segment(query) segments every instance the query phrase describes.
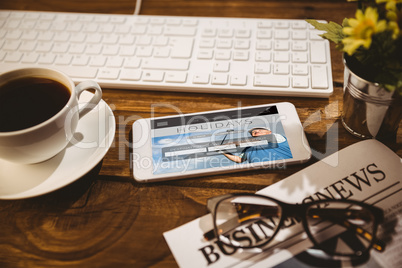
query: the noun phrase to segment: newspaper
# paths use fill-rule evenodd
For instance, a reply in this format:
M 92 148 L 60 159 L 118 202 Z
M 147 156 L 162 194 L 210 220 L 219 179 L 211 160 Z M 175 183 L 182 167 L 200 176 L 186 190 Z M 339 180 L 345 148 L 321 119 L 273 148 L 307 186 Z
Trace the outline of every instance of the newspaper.
M 315 256 L 311 243 L 305 234 L 301 224 L 291 219 L 286 222 L 288 228 L 282 229 L 265 250 L 245 250 L 229 248 L 213 241 L 204 241 L 203 234 L 213 228 L 211 214 L 206 215 L 165 233 L 164 237 L 180 267 L 295 267 L 321 267 L 325 266 L 338 267 L 402 267 L 402 182 L 402 165 L 401 158 L 384 145 L 376 140 L 366 140 L 357 143 L 327 157 L 279 182 L 265 188 L 257 193 L 269 196 L 288 203 L 301 203 L 306 200 L 335 199 L 342 198 L 360 200 L 377 206 L 383 209 L 385 214 L 385 221 L 378 232 L 378 236 L 386 242 L 386 250 L 381 253 L 371 250 L 369 259 L 357 262 L 334 260 L 328 260 Z

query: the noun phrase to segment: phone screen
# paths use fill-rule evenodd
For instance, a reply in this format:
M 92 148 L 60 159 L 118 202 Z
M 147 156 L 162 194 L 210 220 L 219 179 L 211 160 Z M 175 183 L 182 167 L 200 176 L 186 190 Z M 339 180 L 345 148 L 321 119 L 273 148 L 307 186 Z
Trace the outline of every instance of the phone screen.
M 285 118 L 278 114 L 278 110 L 276 105 L 265 106 L 208 113 L 203 114 L 178 116 L 151 120 L 152 157 L 153 165 L 153 174 L 161 174 L 240 165 L 247 163 L 256 163 L 260 162 L 269 163 L 293 158 L 282 123 Z

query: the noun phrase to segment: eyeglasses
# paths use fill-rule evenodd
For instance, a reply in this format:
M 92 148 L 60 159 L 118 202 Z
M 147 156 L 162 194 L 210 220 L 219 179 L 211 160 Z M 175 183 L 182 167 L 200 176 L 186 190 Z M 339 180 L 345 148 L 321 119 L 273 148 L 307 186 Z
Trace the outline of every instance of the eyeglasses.
M 324 200 L 301 204 L 290 204 L 265 196 L 254 194 L 230 194 L 212 198 L 208 200 L 207 206 L 212 214 L 214 229 L 204 234 L 206 240 L 216 239 L 227 246 L 235 248 L 250 248 L 263 247 L 273 240 L 281 228 L 285 228 L 284 221 L 292 217 L 301 222 L 307 235 L 316 247 L 330 255 L 354 258 L 364 256 L 372 247 L 378 251 L 383 251 L 385 247 L 384 243 L 375 237 L 379 223 L 383 222 L 384 216 L 383 211 L 379 208 L 365 203 L 351 200 Z M 340 247 L 338 240 L 341 236 L 343 241 Z

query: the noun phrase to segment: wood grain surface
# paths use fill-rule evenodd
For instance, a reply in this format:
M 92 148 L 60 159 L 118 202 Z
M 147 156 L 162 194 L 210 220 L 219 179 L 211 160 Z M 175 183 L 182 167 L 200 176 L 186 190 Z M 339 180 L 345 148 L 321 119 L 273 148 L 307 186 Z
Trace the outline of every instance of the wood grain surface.
M 207 213 L 206 200 L 212 196 L 233 192 L 255 192 L 296 172 L 329 154 L 359 141 L 347 132 L 341 125 L 343 72 L 342 55 L 331 45 L 334 90 L 334 94 L 327 99 L 186 93 L 147 91 L 112 90 L 105 88 L 103 98 L 112 109 L 116 119 L 116 135 L 113 145 L 101 163 L 87 175 L 63 189 L 39 197 L 20 200 L 0 200 L 0 267 L 178 267 L 163 237 L 163 232 L 170 230 Z M 137 119 L 150 117 L 152 108 L 156 106 L 155 116 L 173 115 L 177 112 L 168 106 L 172 105 L 186 113 L 272 103 L 288 101 L 295 105 L 315 157 L 303 165 L 289 166 L 285 169 L 252 170 L 223 175 L 203 176 L 191 179 L 145 184 L 136 183 L 133 179 L 129 158 L 129 133 L 132 123 Z M 292 0 L 143 0 L 141 14 L 157 15 L 210 16 L 266 18 L 294 18 L 301 19 L 312 18 L 330 20 L 340 23 L 344 17 L 354 16 L 355 5 L 342 0 Z M 0 0 L 0 9 L 7 9 L 125 14 L 133 14 L 136 0 Z M 398 155 L 402 157 L 402 133 L 399 129 L 397 141 L 388 144 Z

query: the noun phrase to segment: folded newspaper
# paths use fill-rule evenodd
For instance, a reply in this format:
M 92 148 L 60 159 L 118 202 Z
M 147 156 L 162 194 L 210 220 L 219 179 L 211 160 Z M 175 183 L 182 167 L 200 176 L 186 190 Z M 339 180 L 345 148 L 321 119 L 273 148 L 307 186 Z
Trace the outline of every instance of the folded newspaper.
M 180 267 L 296 267 L 396 267 L 402 267 L 402 174 L 402 163 L 401 158 L 383 144 L 375 140 L 366 140 L 357 143 L 327 157 L 279 182 L 260 190 L 258 194 L 269 196 L 288 203 L 301 203 L 309 200 L 336 199 L 342 198 L 360 200 L 377 206 L 383 209 L 385 214 L 385 221 L 377 235 L 386 241 L 386 250 L 381 253 L 371 250 L 370 257 L 362 262 L 355 262 L 320 258 L 314 255 L 313 245 L 304 233 L 301 224 L 291 220 L 287 222 L 286 236 L 279 236 L 280 232 L 270 244 L 263 251 L 233 249 L 216 242 L 204 240 L 203 234 L 213 229 L 212 218 L 210 214 L 206 215 L 163 234 L 176 260 Z

